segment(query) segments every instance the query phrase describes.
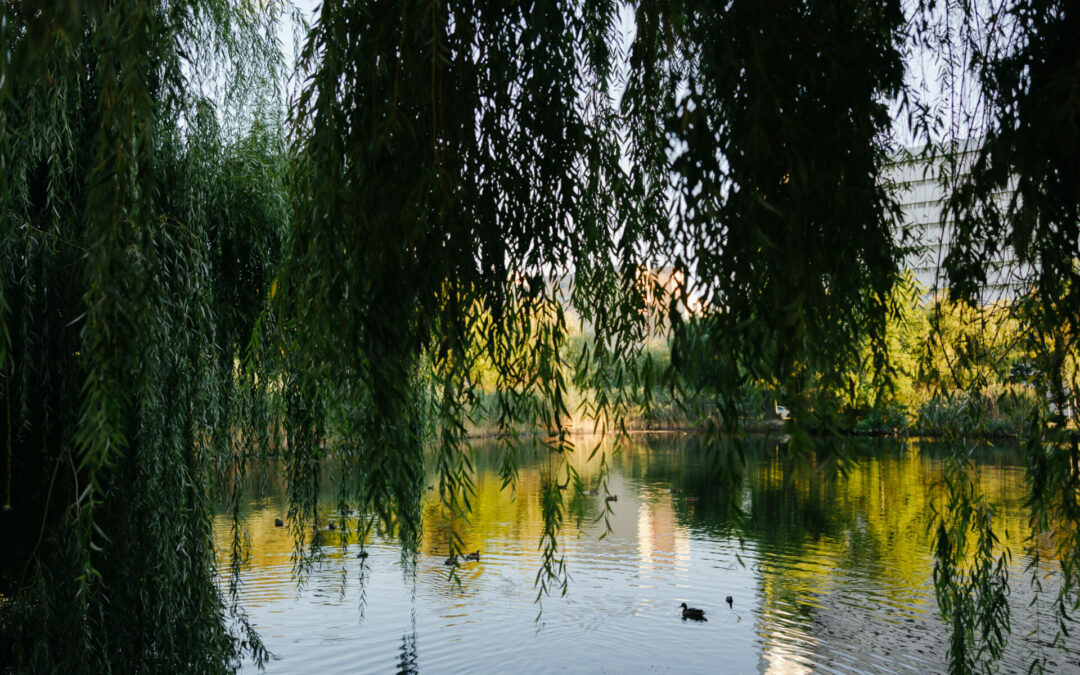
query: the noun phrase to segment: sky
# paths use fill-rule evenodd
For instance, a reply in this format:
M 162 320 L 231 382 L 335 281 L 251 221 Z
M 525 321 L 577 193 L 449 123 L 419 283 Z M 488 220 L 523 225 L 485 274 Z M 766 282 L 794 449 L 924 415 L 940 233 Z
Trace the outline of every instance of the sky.
M 909 88 L 921 104 L 928 106 L 941 120 L 941 127 L 931 131 L 934 142 L 964 139 L 981 134 L 977 129 L 981 103 L 977 83 L 970 77 L 965 80 L 960 76 L 968 57 L 958 43 L 955 27 L 961 22 L 953 20 L 951 24 L 956 52 L 948 55 L 956 65 L 951 68 L 943 68 L 944 59 L 937 58 L 926 48 L 910 47 L 906 55 L 907 67 L 906 81 Z M 912 149 L 924 145 L 928 139 L 919 132 L 914 132 L 907 122 L 907 115 L 897 101 L 891 107 L 894 124 L 893 131 L 896 144 Z M 293 63 L 303 33 L 293 34 L 298 25 L 287 16 L 280 26 L 279 37 L 287 63 Z M 311 23 L 317 22 L 322 0 L 291 0 L 295 12 Z M 624 48 L 628 47 L 635 33 L 633 10 L 625 3 L 621 12 L 621 30 Z M 989 0 L 976 4 L 985 12 L 992 10 L 1003 0 Z M 904 0 L 904 11 L 910 15 L 916 9 L 913 0 Z M 1005 23 L 997 22 L 993 30 L 999 33 L 998 38 L 1005 37 Z M 622 84 L 617 82 L 610 93 L 616 100 L 621 96 Z M 937 8 L 941 12 L 947 3 L 938 3 Z M 945 82 L 951 71 L 954 83 Z

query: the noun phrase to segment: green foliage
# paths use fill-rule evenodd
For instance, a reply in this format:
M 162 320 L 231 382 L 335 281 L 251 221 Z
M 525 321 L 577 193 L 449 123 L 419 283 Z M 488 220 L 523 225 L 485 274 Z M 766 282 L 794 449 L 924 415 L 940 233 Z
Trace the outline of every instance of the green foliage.
M 857 433 L 904 433 L 908 431 L 910 423 L 906 409 L 895 399 L 890 399 L 871 408 L 854 423 L 852 430 Z
M 994 528 L 993 511 L 973 484 L 970 460 L 958 461 L 954 452 L 946 462 L 945 504 L 938 506 L 933 548 L 935 558 L 934 579 L 938 605 L 950 628 L 949 665 L 951 673 L 968 673 L 986 670 L 992 662 L 1000 657 L 1009 635 L 1010 623 L 1008 596 L 1008 550 L 1002 548 Z
M 209 64 L 231 59 L 249 87 L 273 82 L 273 15 L 255 14 L 225 3 L 86 2 L 65 4 L 4 2 L 0 7 L 4 68 L 0 85 L 4 183 L 0 233 L 2 427 L 8 476 L 0 586 L 4 653 L 18 670 L 73 672 L 227 670 L 243 656 L 263 661 L 267 653 L 237 607 L 230 607 L 216 586 L 207 479 L 213 454 L 231 454 L 232 425 L 246 395 L 233 375 L 261 306 L 287 224 L 283 143 L 273 111 L 238 135 L 221 131 L 214 106 L 187 78 Z
M 989 437 L 1002 436 L 1019 437 L 1025 433 L 1030 419 L 1040 415 L 1042 407 L 1031 391 L 1000 389 L 986 393 L 968 393 L 961 391 L 931 397 L 918 411 L 915 427 L 919 434 L 946 436 L 961 431 L 976 437 Z

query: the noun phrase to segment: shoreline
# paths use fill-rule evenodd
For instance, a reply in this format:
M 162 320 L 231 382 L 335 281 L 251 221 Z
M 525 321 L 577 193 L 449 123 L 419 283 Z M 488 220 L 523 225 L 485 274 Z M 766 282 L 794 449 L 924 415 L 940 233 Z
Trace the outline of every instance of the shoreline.
M 814 437 L 830 434 L 845 438 L 883 438 L 944 440 L 953 435 L 959 435 L 969 439 L 982 440 L 1019 439 L 1019 435 L 1014 433 L 962 432 L 951 433 L 912 429 L 908 430 L 824 430 L 820 428 L 808 428 L 807 432 Z M 789 433 L 783 420 L 759 420 L 741 425 L 734 434 L 770 435 L 774 434 L 783 435 Z M 624 431 L 628 436 L 686 433 L 703 434 L 709 431 L 706 426 L 672 426 L 640 427 L 628 428 Z M 500 436 L 498 431 L 472 431 L 465 434 L 465 438 L 470 441 L 481 440 L 497 440 Z M 604 436 L 604 432 L 574 428 L 564 431 L 566 437 L 589 437 Z M 544 436 L 545 432 L 538 430 L 517 432 L 520 438 L 532 438 Z

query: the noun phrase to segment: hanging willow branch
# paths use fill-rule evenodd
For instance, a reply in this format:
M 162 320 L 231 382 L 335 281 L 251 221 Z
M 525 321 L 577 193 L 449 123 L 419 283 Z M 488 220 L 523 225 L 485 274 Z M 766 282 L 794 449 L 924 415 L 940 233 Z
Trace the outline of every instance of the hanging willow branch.
M 274 110 L 261 111 L 262 124 L 237 124 L 245 137 L 220 132 L 217 104 L 188 79 L 212 63 L 229 63 L 232 76 L 243 75 L 247 91 L 273 92 L 281 61 L 269 39 L 276 17 L 224 2 L 84 2 L 57 4 L 41 2 L 0 3 L 4 66 L 0 82 L 3 164 L 0 358 L 10 510 L 4 512 L 3 594 L 3 651 L 18 670 L 72 672 L 226 670 L 241 657 L 267 658 L 260 640 L 235 604 L 230 612 L 215 582 L 212 506 L 207 489 L 213 455 L 230 444 L 239 395 L 232 371 L 265 297 L 267 281 L 288 216 L 280 180 L 283 147 Z

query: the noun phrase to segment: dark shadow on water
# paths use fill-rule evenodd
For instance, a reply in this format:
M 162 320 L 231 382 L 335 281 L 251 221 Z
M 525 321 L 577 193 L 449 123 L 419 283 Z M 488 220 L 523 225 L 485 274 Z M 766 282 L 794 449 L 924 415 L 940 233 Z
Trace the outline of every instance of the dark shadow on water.
M 367 581 L 369 574 L 369 567 L 365 556 L 360 559 L 358 575 L 359 596 L 358 601 L 358 624 L 362 625 L 364 621 L 367 603 Z
M 417 663 L 416 628 L 415 610 L 413 610 L 412 617 L 412 632 L 402 636 L 398 666 L 397 675 L 413 675 L 419 672 Z

